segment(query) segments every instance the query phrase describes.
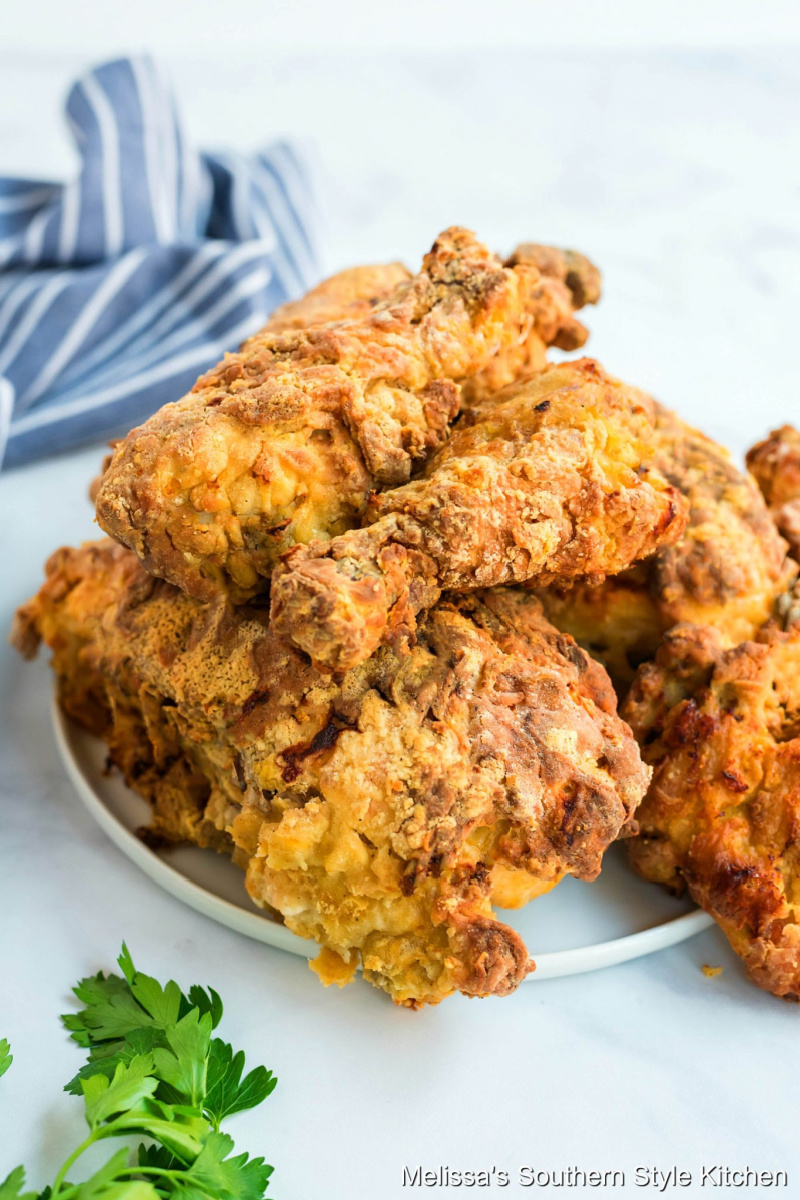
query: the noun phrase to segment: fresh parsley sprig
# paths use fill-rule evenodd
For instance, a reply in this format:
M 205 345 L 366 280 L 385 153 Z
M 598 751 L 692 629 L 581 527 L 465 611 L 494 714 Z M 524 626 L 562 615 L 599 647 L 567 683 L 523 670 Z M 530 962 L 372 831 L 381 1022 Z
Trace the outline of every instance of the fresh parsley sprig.
M 84 1008 L 61 1018 L 74 1041 L 88 1052 L 88 1060 L 64 1090 L 83 1098 L 89 1134 L 65 1161 L 52 1186 L 40 1193 L 24 1192 L 25 1170 L 18 1166 L 0 1185 L 0 1200 L 194 1200 L 262 1200 L 273 1170 L 263 1159 L 233 1154 L 233 1139 L 219 1127 L 229 1115 L 261 1104 L 274 1090 L 278 1079 L 261 1065 L 243 1076 L 246 1056 L 212 1034 L 222 1018 L 222 1003 L 216 991 L 193 986 L 186 996 L 172 980 L 165 985 L 137 971 L 125 944 L 118 960 L 122 976 L 100 974 L 81 980 L 74 991 Z M 79 1185 L 68 1182 L 69 1173 L 87 1149 L 102 1140 L 133 1135 L 144 1137 L 133 1162 L 127 1148 L 119 1149 L 100 1170 Z M 0 1077 L 13 1062 L 8 1041 L 0 1040 Z

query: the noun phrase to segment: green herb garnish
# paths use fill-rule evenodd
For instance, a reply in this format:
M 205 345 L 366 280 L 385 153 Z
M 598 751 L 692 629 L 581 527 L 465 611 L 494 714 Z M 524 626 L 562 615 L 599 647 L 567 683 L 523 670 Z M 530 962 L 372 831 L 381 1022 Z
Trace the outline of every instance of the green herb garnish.
M 64 1089 L 83 1098 L 89 1134 L 65 1161 L 54 1182 L 41 1193 L 24 1192 L 25 1170 L 18 1166 L 0 1185 L 0 1200 L 158 1200 L 172 1196 L 179 1200 L 262 1200 L 273 1170 L 263 1159 L 233 1154 L 233 1139 L 219 1127 L 228 1116 L 261 1104 L 276 1087 L 277 1077 L 260 1065 L 244 1076 L 245 1056 L 213 1034 L 222 1017 L 222 1003 L 216 991 L 193 986 L 186 996 L 172 980 L 164 986 L 136 970 L 125 944 L 118 961 L 123 976 L 99 974 L 80 981 L 74 990 L 84 1008 L 61 1018 L 74 1041 L 88 1051 L 88 1060 Z M 102 1140 L 135 1136 L 145 1138 L 133 1156 L 124 1146 L 85 1182 L 73 1184 L 67 1178 L 84 1152 Z M 9 1042 L 0 1039 L 0 1077 L 12 1063 Z

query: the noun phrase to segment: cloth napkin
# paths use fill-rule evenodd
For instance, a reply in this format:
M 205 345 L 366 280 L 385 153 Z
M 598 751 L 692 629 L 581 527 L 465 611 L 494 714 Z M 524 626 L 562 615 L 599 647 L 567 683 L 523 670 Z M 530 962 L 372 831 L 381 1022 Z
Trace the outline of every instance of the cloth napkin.
M 143 56 L 102 64 L 77 81 L 69 92 L 65 112 L 82 161 L 79 177 L 65 184 L 0 177 L 0 461 L 8 467 L 91 440 L 124 432 L 165 402 L 180 398 L 202 371 L 256 330 L 278 304 L 305 291 L 317 278 L 317 214 L 309 172 L 296 146 L 280 141 L 253 155 L 199 153 L 188 143 L 171 93 L 152 60 Z

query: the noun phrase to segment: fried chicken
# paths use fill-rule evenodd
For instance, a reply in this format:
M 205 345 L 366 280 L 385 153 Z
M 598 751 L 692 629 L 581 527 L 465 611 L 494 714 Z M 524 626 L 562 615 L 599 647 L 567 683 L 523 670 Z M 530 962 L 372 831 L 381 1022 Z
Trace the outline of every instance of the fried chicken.
M 642 666 L 623 710 L 654 772 L 651 788 L 635 816 L 641 833 L 627 844 L 634 866 L 642 876 L 679 892 L 684 888 L 720 925 L 755 983 L 779 996 L 800 1000 L 800 625 L 790 623 L 785 631 L 773 622 L 753 640 L 727 649 L 718 629 L 678 625 L 666 635 L 654 663 Z
M 146 573 L 132 553 L 109 541 L 53 555 L 42 590 L 17 616 L 15 643 L 29 657 L 42 637 L 52 649 L 61 702 L 70 714 L 104 736 L 127 781 L 153 804 L 155 833 L 227 849 L 246 868 L 247 889 L 256 903 L 281 916 L 289 928 L 325 947 L 316 968 L 326 981 L 345 982 L 361 963 L 365 977 L 406 1006 L 435 1003 L 457 989 L 470 996 L 505 995 L 533 968 L 519 936 L 495 917 L 491 902 L 519 903 L 546 890 L 566 874 L 592 880 L 599 871 L 602 853 L 630 819 L 649 777 L 626 725 L 617 717 L 613 691 L 603 669 L 544 619 L 535 597 L 512 589 L 442 598 L 421 623 L 414 649 L 400 656 L 386 648 L 338 682 L 271 635 L 261 606 L 202 603 Z
M 284 308 L 268 327 L 200 379 L 186 398 L 167 405 L 118 444 L 95 497 L 98 521 L 104 530 L 134 550 L 149 570 L 205 601 L 224 593 L 238 603 L 265 589 L 280 554 L 294 544 L 335 536 L 359 524 L 372 488 L 402 483 L 443 441 L 460 404 L 459 383 L 534 335 L 572 344 L 581 335 L 572 315 L 573 293 L 562 279 L 543 275 L 533 260 L 506 267 L 467 231 L 453 227 L 440 236 L 414 279 L 397 266 L 336 277 L 297 306 Z M 365 292 L 383 293 L 392 274 L 400 279 L 393 291 L 374 306 Z M 348 319 L 303 325 L 334 314 Z
M 345 269 L 324 280 L 299 299 L 285 303 L 275 310 L 259 333 L 244 343 L 243 350 L 261 338 L 264 333 L 303 329 L 320 324 L 369 316 L 376 306 L 389 298 L 400 284 L 411 282 L 411 273 L 400 263 L 368 265 Z
M 520 378 L 543 370 L 549 365 L 546 353 L 550 345 L 569 352 L 581 348 L 588 340 L 588 330 L 574 315 L 575 311 L 600 300 L 601 273 L 587 257 L 575 251 L 529 243 L 520 245 L 502 264 L 506 267 L 527 266 L 536 268 L 525 303 L 529 324 L 528 335 L 497 353 L 480 372 L 462 381 L 461 400 L 467 407 L 476 404 Z M 299 300 L 284 304 L 272 314 L 263 331 L 297 329 L 367 314 L 378 304 L 386 300 L 397 285 L 411 278 L 410 273 L 399 263 L 352 268 L 341 272 L 324 281 Z
M 421 479 L 372 497 L 363 529 L 290 550 L 273 576 L 271 612 L 274 631 L 308 653 L 316 663 L 340 673 L 361 663 L 381 644 L 413 635 L 417 613 L 434 603 L 444 588 L 457 591 L 521 582 L 568 583 L 581 576 L 597 581 L 680 536 L 686 524 L 685 501 L 649 464 L 652 457 L 653 401 L 613 379 L 590 359 L 550 367 L 467 412 L 448 441 L 432 459 Z
M 400 263 L 389 263 L 363 266 L 344 270 L 324 280 L 300 299 L 283 304 L 274 311 L 258 335 L 244 343 L 243 350 L 265 333 L 301 329 L 314 325 L 366 316 L 381 302 L 387 299 L 400 284 L 411 279 L 409 271 Z M 105 473 L 112 463 L 113 453 L 104 457 L 99 476 L 92 481 L 89 491 L 90 500 L 95 506 Z M 109 444 L 113 452 L 121 439 L 116 439 Z
M 539 593 L 549 618 L 605 664 L 620 691 L 629 685 L 639 663 L 652 659 L 666 630 L 680 621 L 717 627 L 725 645 L 732 646 L 752 636 L 772 614 L 776 599 L 788 588 L 796 570 L 785 556 L 786 549 L 751 478 L 733 464 L 727 451 L 656 403 L 655 467 L 688 500 L 689 522 L 682 540 L 662 548 L 646 561 L 596 587 L 579 583 L 568 589 L 551 588 Z
M 800 432 L 790 425 L 785 425 L 771 433 L 768 438 L 752 447 L 746 457 L 747 466 L 758 484 L 780 532 L 789 544 L 791 555 L 800 562 Z
M 575 251 L 528 243 L 519 246 L 505 262 L 506 267 L 528 266 L 536 269 L 540 277 L 533 283 L 526 306 L 532 318 L 530 330 L 526 337 L 501 351 L 478 373 L 465 381 L 462 387 L 462 398 L 466 406 L 476 405 L 517 380 L 543 370 L 549 365 L 546 354 L 549 345 L 567 351 L 579 349 L 586 343 L 589 330 L 573 316 L 575 311 L 600 300 L 601 273 L 587 257 Z

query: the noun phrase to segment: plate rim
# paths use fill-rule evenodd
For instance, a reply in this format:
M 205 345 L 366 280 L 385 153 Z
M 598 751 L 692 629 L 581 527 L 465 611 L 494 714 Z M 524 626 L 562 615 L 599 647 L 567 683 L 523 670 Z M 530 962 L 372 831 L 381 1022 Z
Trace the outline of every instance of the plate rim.
M 72 745 L 71 729 L 79 730 L 80 726 L 65 714 L 55 694 L 50 709 L 57 748 L 67 775 L 84 806 L 102 830 L 122 853 L 166 892 L 201 914 L 249 938 L 307 959 L 315 957 L 320 948 L 316 942 L 302 938 L 268 916 L 246 910 L 194 882 L 148 847 L 110 811 L 82 769 Z M 635 933 L 595 944 L 539 954 L 535 960 L 536 967 L 527 977 L 526 982 L 571 976 L 622 964 L 678 944 L 711 927 L 714 923 L 711 916 L 698 908 Z

